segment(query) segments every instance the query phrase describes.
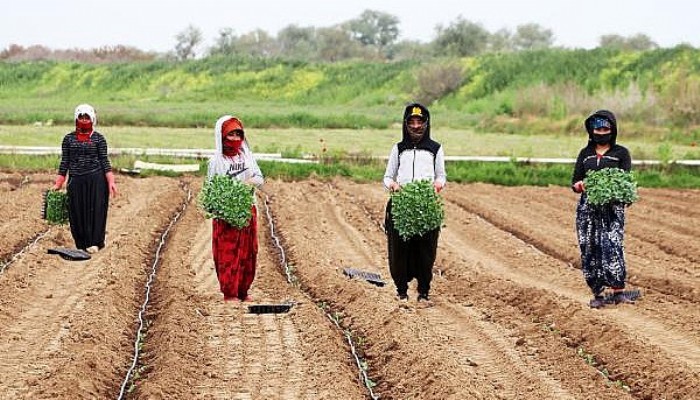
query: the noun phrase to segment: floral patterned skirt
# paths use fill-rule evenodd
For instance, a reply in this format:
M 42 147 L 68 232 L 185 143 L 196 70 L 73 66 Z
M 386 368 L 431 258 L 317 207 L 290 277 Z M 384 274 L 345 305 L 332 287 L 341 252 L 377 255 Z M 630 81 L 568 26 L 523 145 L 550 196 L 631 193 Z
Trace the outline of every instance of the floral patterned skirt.
M 624 250 L 625 204 L 615 203 L 598 206 L 594 206 L 587 203 L 585 194 L 583 194 L 577 206 L 576 219 L 577 235 L 581 253 L 582 269 L 586 282 L 591 289 L 594 295 L 600 295 L 606 287 L 620 289 L 625 287 L 626 273 Z

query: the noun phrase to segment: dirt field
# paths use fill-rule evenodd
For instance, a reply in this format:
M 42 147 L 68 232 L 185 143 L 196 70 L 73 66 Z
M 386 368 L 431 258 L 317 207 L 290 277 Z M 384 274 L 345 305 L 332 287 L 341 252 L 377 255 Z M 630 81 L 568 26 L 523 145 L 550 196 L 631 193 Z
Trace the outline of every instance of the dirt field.
M 145 299 L 147 277 L 155 269 L 138 363 L 123 399 L 368 399 L 373 395 L 386 399 L 694 399 L 700 391 L 700 214 L 697 206 L 700 190 L 641 190 L 642 200 L 628 209 L 626 246 L 630 287 L 642 289 L 643 297 L 638 303 L 593 310 L 587 306 L 590 295 L 581 275 L 573 222 L 576 196 L 565 188 L 503 187 L 483 184 L 451 185 L 444 191 L 447 219 L 441 234 L 430 305 L 416 302 L 415 281 L 410 285 L 408 304 L 398 304 L 387 268 L 385 236 L 381 227 L 387 196 L 379 184 L 358 184 L 345 180 L 266 183 L 258 198 L 260 249 L 257 276 L 252 288 L 253 304 L 294 303 L 289 314 L 247 314 L 247 303 L 223 303 L 214 272 L 210 246 L 211 224 L 195 205 L 201 178 L 116 178 L 121 194 L 111 201 L 106 248 L 85 262 L 70 262 L 46 253 L 50 247 L 73 246 L 68 226 L 50 226 L 40 219 L 41 192 L 51 185 L 52 175 L 0 173 L 0 395 L 0 399 L 117 399 L 133 360 L 139 310 Z M 342 275 L 346 267 L 382 274 L 388 285 L 380 287 Z M 371 382 L 364 382 L 345 336 L 350 334 Z M 289 284 L 272 231 L 282 247 L 294 284 Z

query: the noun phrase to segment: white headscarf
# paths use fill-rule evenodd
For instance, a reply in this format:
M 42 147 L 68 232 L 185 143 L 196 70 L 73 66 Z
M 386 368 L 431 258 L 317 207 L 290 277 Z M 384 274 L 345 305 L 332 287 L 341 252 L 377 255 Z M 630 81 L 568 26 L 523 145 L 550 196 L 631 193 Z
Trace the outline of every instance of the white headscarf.
M 78 116 L 82 114 L 86 114 L 89 116 L 93 126 L 93 130 L 97 126 L 97 122 L 96 113 L 94 109 L 91 105 L 87 104 L 79 104 L 75 109 L 74 120 L 78 121 Z

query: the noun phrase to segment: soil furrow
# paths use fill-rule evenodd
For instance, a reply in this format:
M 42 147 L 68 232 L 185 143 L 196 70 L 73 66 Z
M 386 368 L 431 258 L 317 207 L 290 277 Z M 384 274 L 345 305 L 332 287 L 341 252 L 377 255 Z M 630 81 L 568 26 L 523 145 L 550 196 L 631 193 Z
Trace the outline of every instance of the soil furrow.
M 224 302 L 220 293 L 211 255 L 211 221 L 204 218 L 201 212 L 195 209 L 188 210 L 180 226 L 175 233 L 164 260 L 157 287 L 156 304 L 151 312 L 152 326 L 145 346 L 148 356 L 143 360 L 149 371 L 139 384 L 133 398 L 252 399 L 262 398 L 307 399 L 364 399 L 365 393 L 356 375 L 341 336 L 324 317 L 318 308 L 286 283 L 280 269 L 276 252 L 269 237 L 269 227 L 259 204 L 259 232 L 260 248 L 256 278 L 251 291 L 254 303 Z M 289 301 L 298 303 L 288 314 L 260 315 L 247 313 L 247 305 L 258 303 L 279 303 Z
M 0 387 L 11 381 L 15 389 L 13 395 L 17 398 L 107 397 L 114 394 L 121 373 L 125 373 L 129 352 L 128 338 L 133 337 L 133 320 L 136 310 L 136 301 L 144 294 L 136 288 L 145 284 L 144 264 L 152 247 L 154 235 L 166 224 L 180 197 L 177 181 L 163 178 L 150 181 L 131 180 L 121 181 L 122 189 L 130 196 L 113 200 L 108 221 L 107 246 L 88 261 L 70 262 L 46 254 L 48 247 L 73 246 L 66 226 L 59 229 L 33 249 L 8 272 L 8 282 L 18 281 L 23 284 L 13 286 L 0 281 L 0 297 L 13 299 L 8 303 L 3 302 L 3 312 L 0 316 L 3 339 L 11 332 L 23 332 L 12 341 L 0 341 L 0 352 L 3 356 Z M 160 184 L 163 192 L 172 202 L 155 201 L 159 193 L 143 189 L 153 183 Z M 29 369 L 32 365 L 41 365 L 41 370 Z M 22 356 L 13 358 L 14 353 Z

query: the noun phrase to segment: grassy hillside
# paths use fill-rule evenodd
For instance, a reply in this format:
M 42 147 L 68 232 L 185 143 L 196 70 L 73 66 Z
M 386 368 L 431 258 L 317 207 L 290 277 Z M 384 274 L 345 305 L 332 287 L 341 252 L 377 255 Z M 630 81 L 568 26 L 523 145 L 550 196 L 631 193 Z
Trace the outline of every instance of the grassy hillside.
M 497 55 L 493 54 L 473 58 L 392 63 L 352 62 L 318 64 L 268 60 L 243 60 L 231 58 L 210 58 L 180 63 L 158 62 L 119 64 L 88 64 L 45 62 L 23 63 L 0 63 L 0 124 L 71 123 L 73 106 L 84 101 L 95 105 L 104 124 L 176 127 L 209 127 L 222 113 L 237 113 L 249 124 L 260 128 L 279 127 L 317 128 L 389 128 L 400 121 L 402 105 L 411 100 L 425 98 L 428 90 L 438 90 L 437 100 L 431 104 L 435 126 L 514 134 L 580 133 L 582 118 L 595 108 L 610 108 L 618 114 L 626 135 L 658 141 L 668 141 L 693 146 L 700 138 L 700 50 L 680 46 L 675 48 L 633 53 L 607 50 L 548 50 Z M 449 67 L 459 66 L 459 81 L 447 82 Z

